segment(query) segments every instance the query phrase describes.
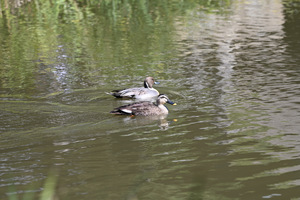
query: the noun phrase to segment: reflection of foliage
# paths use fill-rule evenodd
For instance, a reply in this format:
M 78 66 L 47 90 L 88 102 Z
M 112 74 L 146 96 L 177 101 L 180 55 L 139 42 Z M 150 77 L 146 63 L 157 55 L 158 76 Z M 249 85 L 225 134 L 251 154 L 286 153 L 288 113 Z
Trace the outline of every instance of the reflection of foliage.
M 101 16 L 101 18 L 109 19 L 111 25 L 115 25 L 119 23 L 129 22 L 149 25 L 163 19 L 169 18 L 170 21 L 176 16 L 183 14 L 190 9 L 201 8 L 205 10 L 216 9 L 220 9 L 229 5 L 230 0 L 196 0 L 184 0 L 160 1 L 138 0 L 131 0 L 123 1 L 119 0 L 89 1 L 77 1 L 73 0 L 69 1 L 63 0 L 46 1 L 40 0 L 35 0 L 25 3 L 26 1 L 13 0 L 11 4 L 5 3 L 0 4 L 0 11 L 5 11 L 5 16 L 1 15 L 0 16 L 9 18 L 13 15 L 17 16 L 22 21 L 31 21 L 36 20 L 40 22 L 47 22 L 52 24 L 56 24 L 60 22 L 76 22 L 79 20 L 83 20 L 97 16 Z M 22 7 L 18 9 L 14 7 L 20 7 L 22 4 Z M 8 12 L 9 9 L 12 12 Z
M 2 91 L 7 89 L 7 93 L 17 94 L 24 93 L 31 95 L 39 90 L 47 93 L 68 88 L 78 88 L 101 84 L 99 77 L 108 77 L 125 74 L 132 76 L 144 76 L 148 73 L 164 71 L 163 65 L 165 60 L 170 60 L 176 49 L 174 42 L 176 35 L 176 24 L 179 18 L 194 9 L 207 11 L 219 9 L 229 4 L 229 0 L 218 1 L 214 0 L 189 0 L 183 1 L 179 0 L 165 1 L 131 0 L 124 1 L 118 0 L 91 1 L 61 0 L 46 1 L 42 0 L 20 1 L 15 0 L 11 4 L 1 1 L 0 8 L 1 12 L 0 19 L 0 38 L 2 42 L 2 48 L 0 52 L 0 75 Z
M 284 10 L 286 15 L 290 18 L 293 19 L 295 15 L 300 15 L 300 0 L 283 0 L 283 4 L 285 8 Z
M 286 33 L 285 40 L 289 45 L 290 49 L 290 53 L 294 53 L 295 57 L 299 57 L 298 56 L 300 49 L 300 47 L 299 42 L 295 42 L 295 41 L 299 41 L 300 27 L 300 22 L 299 24 L 300 16 L 300 0 L 284 0 L 283 3 L 284 7 L 283 8 L 283 12 L 286 19 L 284 24 L 283 25 L 283 29 Z
M 51 173 L 47 178 L 45 181 L 44 185 L 43 190 L 41 193 L 39 200 L 54 200 L 55 198 L 55 188 L 57 183 L 57 179 L 55 175 Z M 18 196 L 15 188 L 13 187 L 12 186 L 10 193 L 9 195 L 8 193 L 9 200 L 16 200 L 20 199 L 25 200 L 30 200 L 35 199 L 34 196 L 35 194 L 32 192 L 24 193 L 26 194 L 22 197 L 24 198 L 18 198 Z M 29 189 L 32 191 L 32 188 Z
M 89 1 L 77 1 L 73 0 L 69 1 L 63 0 L 46 1 L 40 0 L 35 0 L 30 2 L 14 0 L 14 3 L 8 4 L 1 3 L 0 7 L 0 11 L 4 11 L 5 15 L 0 15 L 3 18 L 13 19 L 12 15 L 17 16 L 16 20 L 46 23 L 50 25 L 54 25 L 60 23 L 74 23 L 98 16 L 98 20 L 104 20 L 110 23 L 110 25 L 131 24 L 137 24 L 149 26 L 159 22 L 174 20 L 174 16 L 181 16 L 190 9 L 195 9 L 199 8 L 207 11 L 212 10 L 221 9 L 228 6 L 230 4 L 230 0 L 196 0 L 189 0 L 183 1 L 179 0 L 165 1 L 133 0 L 123 1 L 119 0 Z M 21 8 L 14 8 L 19 6 Z M 12 12 L 8 12 L 9 9 Z

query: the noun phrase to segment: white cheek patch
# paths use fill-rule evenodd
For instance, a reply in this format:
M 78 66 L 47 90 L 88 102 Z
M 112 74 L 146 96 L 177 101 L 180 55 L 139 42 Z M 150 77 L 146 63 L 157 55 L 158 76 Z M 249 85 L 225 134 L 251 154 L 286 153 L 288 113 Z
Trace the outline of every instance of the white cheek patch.
M 124 109 L 120 110 L 123 111 L 123 112 L 131 114 L 132 112 L 132 110 Z

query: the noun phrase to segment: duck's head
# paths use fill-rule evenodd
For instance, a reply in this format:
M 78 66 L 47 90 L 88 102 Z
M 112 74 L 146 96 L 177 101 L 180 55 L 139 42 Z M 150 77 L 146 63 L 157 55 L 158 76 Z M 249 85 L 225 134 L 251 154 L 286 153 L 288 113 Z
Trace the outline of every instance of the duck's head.
M 162 94 L 160 94 L 157 99 L 157 104 L 160 105 L 158 104 L 163 104 L 168 103 L 172 105 L 178 105 L 170 100 L 169 99 L 166 95 Z
M 152 88 L 154 84 L 159 84 L 159 82 L 156 82 L 153 77 L 147 77 L 144 81 L 144 87 L 147 88 Z

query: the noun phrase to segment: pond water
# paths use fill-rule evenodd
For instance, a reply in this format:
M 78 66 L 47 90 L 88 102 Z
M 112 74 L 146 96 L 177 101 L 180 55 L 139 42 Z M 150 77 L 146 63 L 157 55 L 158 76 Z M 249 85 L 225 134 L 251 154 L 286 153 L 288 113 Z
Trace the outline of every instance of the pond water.
M 34 0 L 1 2 L 0 13 L 0 139 L 0 199 L 40 199 L 46 190 L 52 191 L 55 199 L 67 200 L 86 199 L 192 199 L 300 199 L 300 24 L 300 1 L 259 0 L 247 1 L 134 1 L 68 2 L 60 1 L 42 2 Z M 166 119 L 143 117 L 114 116 L 108 113 L 114 108 L 132 102 L 113 98 L 105 93 L 114 89 L 141 86 L 145 76 L 153 76 L 161 84 L 156 86 L 157 91 L 168 95 L 178 106 L 167 105 L 170 113 Z

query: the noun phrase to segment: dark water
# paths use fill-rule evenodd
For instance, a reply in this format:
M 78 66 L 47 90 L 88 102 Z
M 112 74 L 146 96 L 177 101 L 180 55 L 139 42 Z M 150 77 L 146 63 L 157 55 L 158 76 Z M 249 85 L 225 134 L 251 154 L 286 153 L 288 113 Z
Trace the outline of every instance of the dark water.
M 20 5 L 1 3 L 0 26 L 0 118 L 0 199 L 39 199 L 41 193 L 48 188 L 47 181 L 52 178 L 55 185 L 53 191 L 56 199 L 212 199 L 300 199 L 300 193 L 300 49 L 300 6 L 298 1 L 195 1 L 153 2 L 143 1 L 86 3 L 54 1 L 50 3 L 34 1 Z M 110 90 L 141 85 L 145 76 L 153 76 L 161 83 L 156 88 L 179 105 L 169 107 L 170 113 L 166 119 L 112 116 L 108 112 L 116 107 L 131 102 L 127 100 L 116 100 L 105 93 Z

